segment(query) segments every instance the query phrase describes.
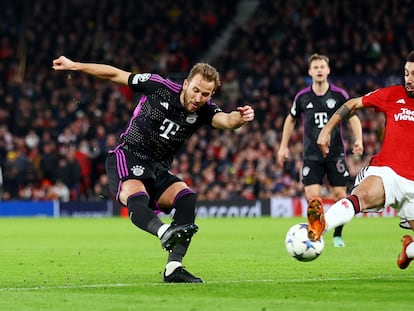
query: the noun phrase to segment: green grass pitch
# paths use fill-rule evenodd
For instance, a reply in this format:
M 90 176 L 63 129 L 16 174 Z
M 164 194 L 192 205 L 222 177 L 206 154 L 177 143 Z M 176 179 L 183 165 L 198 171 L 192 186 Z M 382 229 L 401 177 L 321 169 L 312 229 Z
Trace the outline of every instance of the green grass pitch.
M 136 228 L 126 218 L 64 218 L 58 219 L 36 218 L 1 218 L 0 223 L 0 310 L 7 310 L 190 310 L 261 310 L 411 310 L 414 281 L 414 264 L 403 271 L 397 268 L 396 259 L 401 247 L 400 238 L 409 231 L 398 228 L 398 218 L 356 218 L 344 228 L 345 248 L 337 249 L 332 247 L 332 231 L 325 236 L 325 250 L 319 258 L 312 262 L 302 263 L 288 256 L 284 244 L 285 232 L 295 223 L 304 222 L 303 218 L 213 218 L 196 220 L 200 230 L 194 238 L 184 263 L 188 270 L 205 280 L 205 284 L 165 284 L 161 282 L 167 255 L 161 248 L 156 238 Z

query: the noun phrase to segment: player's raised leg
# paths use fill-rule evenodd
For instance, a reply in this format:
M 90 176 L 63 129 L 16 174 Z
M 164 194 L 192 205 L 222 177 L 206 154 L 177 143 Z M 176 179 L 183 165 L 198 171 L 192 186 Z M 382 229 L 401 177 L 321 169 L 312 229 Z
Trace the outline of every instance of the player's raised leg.
M 318 241 L 321 237 L 324 231 L 325 227 L 325 221 L 323 205 L 321 198 L 316 197 L 309 200 L 309 204 L 307 209 L 308 227 L 308 238 L 312 241 Z

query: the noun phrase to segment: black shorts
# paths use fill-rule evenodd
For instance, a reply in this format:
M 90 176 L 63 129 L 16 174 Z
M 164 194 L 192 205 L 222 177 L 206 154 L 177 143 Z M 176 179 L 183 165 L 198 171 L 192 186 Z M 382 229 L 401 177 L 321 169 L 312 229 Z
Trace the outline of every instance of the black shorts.
M 108 153 L 105 164 L 106 170 L 109 180 L 109 184 L 112 194 L 118 199 L 121 183 L 124 181 L 130 179 L 137 179 L 142 181 L 151 199 L 157 201 L 169 186 L 176 182 L 182 181 L 181 179 L 171 173 L 168 167 L 158 162 L 143 160 L 139 159 L 130 151 L 120 148 L 118 148 Z
M 304 160 L 302 171 L 302 182 L 305 186 L 315 184 L 323 184 L 323 180 L 325 176 L 326 176 L 330 185 L 335 187 L 338 186 L 347 186 L 351 181 L 350 174 L 346 162 L 344 158 L 340 158 L 336 160 Z

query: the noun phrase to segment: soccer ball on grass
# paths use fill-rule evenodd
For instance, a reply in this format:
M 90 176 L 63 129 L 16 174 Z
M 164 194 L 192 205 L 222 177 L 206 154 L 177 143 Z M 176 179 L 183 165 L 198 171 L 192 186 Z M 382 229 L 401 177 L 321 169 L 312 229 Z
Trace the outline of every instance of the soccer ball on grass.
M 300 261 L 304 262 L 308 262 L 313 260 L 317 258 L 322 252 L 324 248 L 324 242 L 321 236 L 320 240 L 313 242 L 309 240 L 308 235 L 308 223 L 300 223 L 296 224 L 289 229 L 286 235 L 285 243 L 287 251 L 289 255 Z

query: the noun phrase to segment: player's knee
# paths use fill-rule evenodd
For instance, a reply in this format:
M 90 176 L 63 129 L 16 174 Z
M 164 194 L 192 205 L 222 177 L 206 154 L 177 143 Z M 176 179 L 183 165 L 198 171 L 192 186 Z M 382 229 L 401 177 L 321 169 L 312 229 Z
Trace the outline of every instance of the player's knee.
M 125 181 L 124 182 L 123 180 L 121 189 L 119 190 L 118 197 L 118 201 L 122 204 L 123 204 L 127 205 L 129 199 L 134 197 L 140 194 L 144 194 L 147 195 L 146 191 L 144 186 L 140 180 L 130 179 Z

